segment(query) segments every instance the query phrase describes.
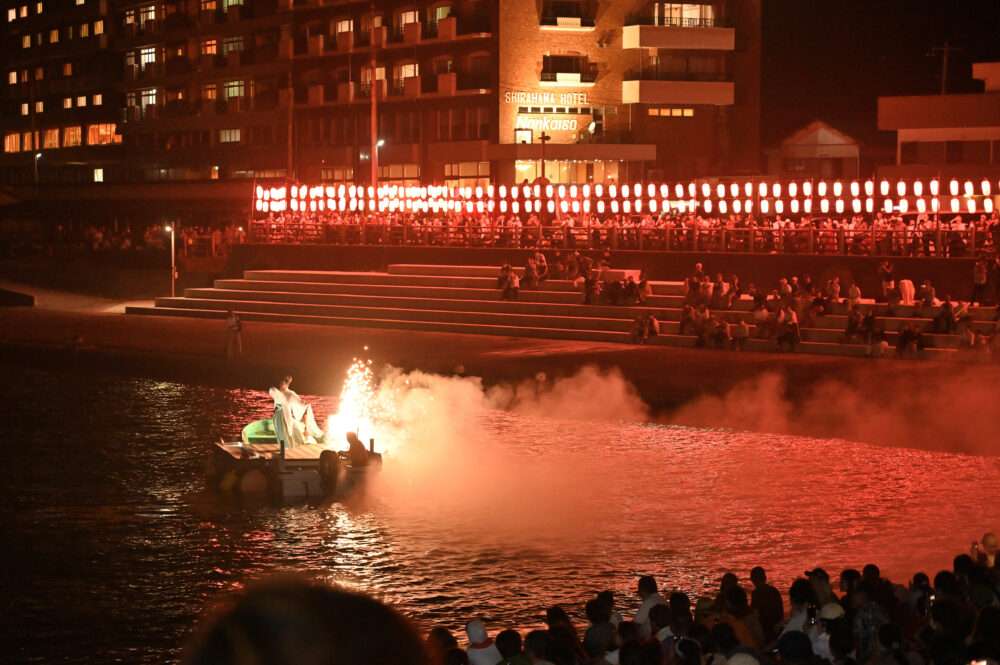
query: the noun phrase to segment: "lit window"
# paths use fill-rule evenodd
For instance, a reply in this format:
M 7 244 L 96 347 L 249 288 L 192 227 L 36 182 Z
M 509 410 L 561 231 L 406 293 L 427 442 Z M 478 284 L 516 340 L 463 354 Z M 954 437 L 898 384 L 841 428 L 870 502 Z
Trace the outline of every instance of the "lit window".
M 242 6 L 244 4 L 243 0 L 223 0 L 223 5 L 226 10 L 232 7 L 238 6 Z
M 121 142 L 121 136 L 116 133 L 116 125 L 113 123 L 105 123 L 103 124 L 89 125 L 88 130 L 87 145 L 108 145 Z
M 44 101 L 39 100 L 35 102 L 34 108 L 36 113 L 43 113 L 44 111 Z
M 101 106 L 103 103 L 103 93 L 94 93 L 92 100 L 92 106 Z
M 217 97 L 217 86 L 214 84 L 206 84 L 202 86 L 201 93 L 201 98 L 205 100 L 215 100 Z
M 9 133 L 4 136 L 4 152 L 9 153 L 15 153 L 20 151 L 20 134 L 16 133 Z
M 74 36 L 74 27 L 69 25 L 66 29 L 66 38 L 71 40 Z
M 688 108 L 687 108 L 683 110 L 683 116 L 686 117 L 693 117 L 694 115 L 694 109 Z
M 353 21 L 350 19 L 345 19 L 343 20 L 338 20 L 335 27 L 336 33 L 345 33 L 353 31 Z
M 34 75 L 35 80 L 44 80 L 44 67 L 36 67 Z
M 17 82 L 17 72 L 12 70 L 8 74 L 8 85 L 15 85 Z
M 398 14 L 398 22 L 401 27 L 411 23 L 415 23 L 419 22 L 419 13 L 415 10 L 410 10 L 408 11 L 403 11 Z
M 224 39 L 222 47 L 224 56 L 230 53 L 243 51 L 244 47 L 244 41 L 242 37 L 238 36 L 236 37 L 231 37 Z
M 670 109 L 670 115 L 673 117 L 682 117 L 683 111 L 683 109 L 677 108 L 672 108 L 674 109 Z
M 52 29 L 49 33 L 49 43 L 59 43 L 59 29 Z
M 103 168 L 93 168 L 93 182 L 100 183 L 104 182 L 104 172 Z
M 395 72 L 397 80 L 404 80 L 407 78 L 415 77 L 419 75 L 419 68 L 417 63 L 405 63 L 407 64 L 398 65 Z
M 79 109 L 87 106 L 87 98 L 86 94 L 81 96 L 77 96 L 76 101 L 76 105 Z
M 24 151 L 29 151 L 34 149 L 34 143 L 35 143 L 32 139 L 32 132 L 22 132 L 22 147 Z
M 81 6 L 85 4 L 85 0 L 75 0 L 76 7 L 77 6 Z
M 219 143 L 238 143 L 241 139 L 241 129 L 223 129 L 219 131 Z
M 70 97 L 65 97 L 63 101 L 63 108 L 66 109 L 71 109 L 72 107 L 72 98 Z
M 155 47 L 145 47 L 140 50 L 140 62 L 143 67 L 156 62 L 157 56 Z
M 67 62 L 63 64 L 63 76 L 69 77 L 73 75 L 73 67 L 72 62 Z
M 19 16 L 22 18 L 26 18 L 28 15 L 28 6 L 26 5 L 22 5 L 19 9 Z
M 201 49 L 201 55 L 213 55 L 217 54 L 217 39 L 207 39 L 202 42 Z
M 84 23 L 80 25 L 80 29 L 79 34 L 81 38 L 85 38 L 89 36 L 89 23 Z
M 17 12 L 15 8 L 10 8 L 7 12 L 7 22 L 14 22 L 17 18 Z
M 124 17 L 124 21 L 126 25 L 134 25 L 136 21 L 136 12 L 133 8 L 125 11 Z
M 63 139 L 62 143 L 63 147 L 72 147 L 81 145 L 82 130 L 80 126 L 63 127 Z
M 21 83 L 24 83 L 28 81 L 28 70 L 24 69 L 23 68 L 20 72 L 19 79 Z
M 25 102 L 26 103 L 22 103 L 20 108 L 22 117 L 23 116 L 27 116 L 29 113 L 30 109 L 29 104 Z
M 104 20 L 96 20 L 93 25 L 93 33 L 95 36 L 100 35 L 104 33 Z
M 26 34 L 22 36 L 22 48 L 26 49 L 31 47 L 31 36 Z
M 240 80 L 236 81 L 227 81 L 224 85 L 224 97 L 226 100 L 234 98 L 243 97 L 245 94 L 245 88 L 244 81 Z
M 42 14 L 44 9 L 44 3 L 42 2 L 37 2 L 36 5 L 36 14 Z
M 43 147 L 46 149 L 52 149 L 59 148 L 59 128 L 53 128 L 44 130 L 43 139 Z
M 158 96 L 157 91 L 154 87 L 154 89 L 148 89 L 140 91 L 140 103 L 143 109 L 147 107 L 147 106 L 156 105 Z
M 216 0 L 201 0 L 201 4 L 200 4 L 202 12 L 214 12 L 217 8 L 217 4 Z

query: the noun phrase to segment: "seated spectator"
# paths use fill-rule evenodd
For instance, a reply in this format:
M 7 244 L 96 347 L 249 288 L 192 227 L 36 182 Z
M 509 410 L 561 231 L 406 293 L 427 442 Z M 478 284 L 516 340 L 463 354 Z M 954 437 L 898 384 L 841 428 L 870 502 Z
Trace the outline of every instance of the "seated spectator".
M 905 327 L 898 335 L 896 348 L 897 356 L 904 358 L 909 357 L 914 357 L 922 350 L 924 345 L 922 333 L 917 329 L 915 324 L 909 323 Z
M 709 335 L 714 346 L 719 349 L 730 348 L 732 341 L 732 337 L 729 324 L 720 316 L 716 315 L 711 319 Z
M 624 304 L 631 305 L 639 303 L 640 301 L 639 285 L 631 275 L 628 275 L 624 283 L 623 298 Z
M 710 310 L 702 302 L 695 310 L 692 316 L 692 327 L 697 337 L 696 346 L 701 347 L 705 346 L 708 340 L 708 336 L 712 331 L 712 318 Z
M 732 349 L 741 351 L 745 350 L 746 344 L 750 336 L 750 327 L 746 320 L 742 318 L 731 328 L 732 336 Z
M 925 279 L 917 293 L 916 303 L 923 307 L 924 309 L 934 307 L 937 303 L 936 291 L 930 281 Z
M 679 335 L 684 335 L 686 331 L 690 330 L 693 331 L 695 326 L 695 309 L 693 305 L 689 304 L 684 304 L 680 317 Z
M 523 270 L 521 281 L 521 286 L 527 289 L 532 289 L 538 286 L 539 282 L 535 259 L 533 257 L 529 257 Z
M 507 287 L 510 275 L 513 272 L 510 264 L 502 264 L 497 280 L 497 289 L 503 290 Z
M 536 268 L 537 283 L 539 284 L 545 281 L 549 276 L 549 266 L 545 254 L 540 251 L 536 251 L 534 255 L 535 268 Z
M 759 339 L 770 339 L 774 332 L 774 328 L 771 314 L 764 301 L 756 302 L 751 315 L 755 326 L 756 337 Z
M 509 300 L 517 300 L 519 293 L 520 279 L 516 272 L 516 271 L 511 270 L 507 278 L 505 287 L 504 287 L 501 295 L 502 299 Z
M 495 642 L 498 650 L 502 657 L 499 665 L 530 665 L 530 659 L 523 653 L 522 640 L 521 635 L 515 630 L 508 629 L 498 633 Z
M 848 312 L 844 339 L 844 343 L 852 343 L 862 337 L 862 327 L 864 322 L 864 318 L 858 306 L 854 304 Z
M 847 301 L 848 307 L 853 307 L 861 304 L 862 294 L 859 286 L 856 282 L 852 282 L 848 289 Z
M 952 334 L 955 332 L 956 320 L 953 306 L 950 300 L 950 297 L 946 297 L 938 312 L 932 321 L 931 328 L 932 332 L 939 334 Z

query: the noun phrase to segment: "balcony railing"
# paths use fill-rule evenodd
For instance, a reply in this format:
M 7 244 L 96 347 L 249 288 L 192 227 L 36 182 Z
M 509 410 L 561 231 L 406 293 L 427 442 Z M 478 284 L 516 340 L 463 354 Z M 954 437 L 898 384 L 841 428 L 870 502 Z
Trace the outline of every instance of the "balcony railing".
M 696 81 L 716 82 L 733 80 L 727 71 L 715 72 L 703 72 L 672 70 L 660 70 L 653 67 L 646 68 L 627 70 L 623 76 L 623 80 L 630 81 L 640 80 L 647 81 Z
M 543 15 L 540 19 L 540 24 L 544 26 L 555 26 L 560 25 L 560 19 L 579 19 L 580 25 L 583 27 L 595 27 L 595 19 L 591 16 L 580 16 L 564 14 L 560 14 L 558 15 Z
M 559 19 L 578 19 L 582 27 L 593 27 L 595 23 L 593 10 L 588 3 L 581 2 L 574 0 L 548 0 L 542 4 L 541 25 L 555 26 L 561 23 Z
M 597 77 L 597 70 L 596 66 L 589 66 L 579 71 L 542 71 L 540 80 L 544 82 L 554 82 L 559 81 L 559 74 L 579 74 L 581 83 L 591 83 L 596 81 Z
M 492 87 L 492 78 L 489 73 L 481 72 L 457 72 L 457 89 L 484 89 Z
M 732 22 L 721 17 L 703 18 L 676 17 L 662 15 L 656 16 L 648 12 L 641 12 L 629 16 L 625 21 L 625 25 L 646 25 L 666 27 L 699 28 L 722 28 L 733 27 Z

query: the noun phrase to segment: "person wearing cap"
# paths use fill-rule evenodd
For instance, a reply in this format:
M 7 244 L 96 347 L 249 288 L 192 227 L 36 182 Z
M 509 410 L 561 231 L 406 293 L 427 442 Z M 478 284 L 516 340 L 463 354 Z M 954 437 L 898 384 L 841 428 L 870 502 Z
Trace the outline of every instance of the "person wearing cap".
M 488 635 L 483 620 L 475 619 L 466 624 L 466 634 L 470 643 L 466 650 L 470 665 L 496 665 L 504 658 L 493 641 Z
M 634 620 L 639 627 L 640 639 L 645 640 L 651 636 L 651 627 L 649 617 L 649 613 L 652 608 L 657 605 L 665 604 L 665 602 L 658 592 L 658 587 L 655 579 L 651 576 L 643 576 L 639 578 L 637 589 L 637 593 L 642 600 L 642 603 L 636 613 Z
M 784 607 L 781 593 L 772 585 L 767 582 L 766 570 L 758 566 L 751 570 L 750 579 L 754 587 L 751 596 L 750 606 L 758 615 L 764 635 L 766 643 L 771 643 L 777 636 L 777 628 L 784 617 Z
M 830 647 L 830 637 L 833 631 L 834 624 L 845 618 L 845 612 L 842 606 L 836 602 L 825 603 L 820 609 L 817 624 L 807 631 L 811 641 L 814 654 L 831 662 L 833 658 Z

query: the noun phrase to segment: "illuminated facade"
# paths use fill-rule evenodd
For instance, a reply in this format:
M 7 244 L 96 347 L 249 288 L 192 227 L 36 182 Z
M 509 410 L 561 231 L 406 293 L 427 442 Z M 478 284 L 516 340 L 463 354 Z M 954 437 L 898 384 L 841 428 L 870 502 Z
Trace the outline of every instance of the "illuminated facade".
M 0 40 L 3 84 L 0 88 L 0 132 L 3 136 L 3 152 L 0 156 L 0 183 L 31 186 L 52 183 L 99 183 L 119 177 L 122 152 L 120 126 L 120 70 L 112 45 L 115 26 L 107 0 L 9 0 L 2 5 L 2 30 Z
M 35 13 L 36 4 L 9 4 L 4 48 L 8 56 L 4 146 L 21 167 L 3 170 L 6 181 L 25 182 L 36 143 L 68 157 L 76 148 L 109 147 L 110 164 L 98 166 L 99 156 L 72 154 L 79 173 L 67 182 L 188 183 L 283 178 L 325 183 L 364 182 L 369 179 L 371 95 L 377 95 L 379 180 L 390 183 L 508 184 L 545 176 L 555 182 L 590 182 L 753 173 L 759 169 L 759 80 L 760 0 L 718 0 L 700 3 L 671 3 L 637 0 L 152 0 L 49 0 L 51 7 Z M 69 76 L 60 76 L 64 51 L 82 54 Z M 32 112 L 44 95 L 44 112 Z M 42 66 L 42 81 L 29 78 Z

